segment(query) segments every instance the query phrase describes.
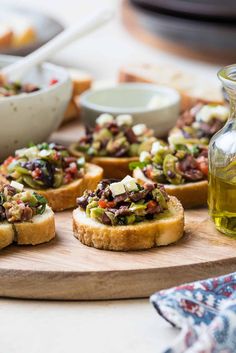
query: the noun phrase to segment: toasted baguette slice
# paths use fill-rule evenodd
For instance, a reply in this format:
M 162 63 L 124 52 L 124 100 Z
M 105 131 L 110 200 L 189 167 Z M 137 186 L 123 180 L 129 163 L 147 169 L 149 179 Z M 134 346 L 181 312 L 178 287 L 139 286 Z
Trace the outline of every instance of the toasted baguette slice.
M 72 208 L 76 206 L 76 197 L 81 196 L 86 189 L 92 190 L 95 189 L 98 183 L 103 177 L 103 170 L 98 166 L 88 163 L 86 165 L 86 172 L 83 178 L 81 178 L 67 185 L 65 185 L 55 189 L 51 188 L 43 190 L 34 190 L 39 194 L 43 195 L 47 200 L 50 207 L 55 211 L 61 211 L 67 209 Z
M 126 175 L 131 175 L 131 172 L 129 168 L 129 163 L 130 163 L 134 161 L 138 161 L 138 157 L 124 157 L 120 158 L 110 157 L 95 157 L 91 159 L 91 163 L 93 163 L 103 168 L 105 178 L 123 179 Z
M 205 180 L 197 182 L 192 182 L 184 184 L 178 185 L 164 184 L 166 192 L 170 195 L 175 197 L 180 201 L 184 208 L 191 208 L 203 206 L 207 205 L 208 182 Z M 142 171 L 137 167 L 133 172 L 133 177 L 141 183 L 150 182 L 149 178 L 146 178 Z
M 13 243 L 15 234 L 14 231 L 13 226 L 7 222 L 0 222 L 0 249 L 1 249 Z
M 9 182 L 4 175 L 0 174 L 0 186 L 1 186 L 5 184 L 9 184 Z
M 11 46 L 12 39 L 13 37 L 13 33 L 11 29 L 3 25 L 0 25 L 0 48 L 6 48 Z
M 31 222 L 27 222 L 17 223 L 12 224 L 5 222 L 0 223 L 0 249 L 9 245 L 14 242 L 21 245 L 35 245 L 50 241 L 52 239 L 55 237 L 55 225 L 54 214 L 51 209 L 48 205 L 44 213 L 45 214 L 34 216 Z
M 19 27 L 17 26 L 13 29 L 13 33 L 12 46 L 15 47 L 19 47 L 23 46 L 28 45 L 35 42 L 37 35 L 36 30 L 30 25 L 24 27 L 26 28 L 21 28 L 20 24 Z
M 87 73 L 83 71 L 76 69 L 72 68 L 68 68 L 69 73 L 72 80 L 73 86 L 73 96 L 76 96 L 81 94 L 85 91 L 91 88 L 92 82 L 93 81 L 91 76 Z
M 83 71 L 71 68 L 68 68 L 69 73 L 72 80 L 73 86 L 72 98 L 68 106 L 64 116 L 63 123 L 73 120 L 79 117 L 81 108 L 80 106 L 79 97 L 83 92 L 91 88 L 92 82 L 92 77 L 87 73 Z
M 76 119 L 78 117 L 79 113 L 79 109 L 78 109 L 76 104 L 74 100 L 75 99 L 71 99 L 64 114 L 64 117 L 62 123 L 63 124 L 72 120 Z
M 119 82 L 136 82 L 157 83 L 157 84 L 169 86 L 176 89 L 181 94 L 181 110 L 183 111 L 190 108 L 200 100 L 207 103 L 208 102 L 223 103 L 224 101 L 220 86 L 208 80 L 207 84 L 204 76 L 199 77 L 199 74 L 192 73 L 188 73 L 176 67 L 170 67 L 170 65 L 148 65 L 150 64 L 137 65 L 133 64 L 122 67 L 119 74 Z
M 34 216 L 32 222 L 28 222 L 16 223 L 14 224 L 15 238 L 14 240 L 21 245 L 35 245 L 43 243 L 48 242 L 55 237 L 55 223 L 54 214 L 51 208 L 47 206 L 46 210 L 42 215 L 38 215 Z
M 80 240 L 83 244 L 100 249 L 119 251 L 123 251 L 147 249 L 159 246 L 168 245 L 177 241 L 183 236 L 184 226 L 184 213 L 183 208 L 179 201 L 174 197 L 171 197 L 168 203 L 168 210 L 162 214 L 155 220 L 142 222 L 133 225 L 121 226 L 108 226 L 100 223 L 86 215 L 86 213 L 78 208 L 73 211 L 73 226 L 74 236 Z
M 88 161 L 103 168 L 103 177 L 105 178 L 109 178 L 122 179 L 127 175 L 131 175 L 131 172 L 129 168 L 129 163 L 133 162 L 134 161 L 138 161 L 138 157 L 123 157 L 119 158 L 111 157 L 93 157 Z M 82 153 L 77 151 L 76 148 L 77 143 L 74 143 L 69 146 L 69 150 L 72 155 L 76 157 L 79 157 L 83 155 Z

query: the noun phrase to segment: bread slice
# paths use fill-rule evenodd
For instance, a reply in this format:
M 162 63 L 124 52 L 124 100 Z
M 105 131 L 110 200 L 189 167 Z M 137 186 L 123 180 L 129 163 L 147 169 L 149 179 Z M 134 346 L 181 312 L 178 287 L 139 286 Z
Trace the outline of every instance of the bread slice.
M 206 84 L 206 79 L 202 74 L 201 78 L 199 74 L 187 72 L 172 66 L 160 64 L 161 65 L 137 64 L 138 65 L 133 64 L 122 67 L 119 73 L 119 82 L 137 82 L 154 83 L 171 87 L 176 89 L 181 94 L 181 110 L 183 111 L 190 108 L 200 100 L 207 103 L 212 102 L 222 104 L 224 101 L 221 86 L 209 81 L 209 79 Z
M 6 222 L 0 222 L 0 249 L 1 249 L 13 243 L 15 234 L 14 231 L 13 227 L 10 223 Z
M 103 168 L 103 174 L 104 178 L 121 179 L 122 179 L 127 175 L 131 175 L 131 172 L 129 168 L 129 163 L 134 162 L 132 161 L 137 161 L 140 159 L 137 157 L 121 157 L 117 158 L 113 157 L 93 157 L 88 161 Z M 74 143 L 69 146 L 69 150 L 72 155 L 76 157 L 79 157 L 83 155 L 82 153 L 76 150 L 76 147 L 77 143 Z
M 73 86 L 73 96 L 76 96 L 81 94 L 85 91 L 91 88 L 92 82 L 93 80 L 91 76 L 87 72 L 80 70 L 72 68 L 67 68 L 68 71 L 72 80 Z
M 133 225 L 121 226 L 107 226 L 87 216 L 85 212 L 78 208 L 73 211 L 73 226 L 74 236 L 80 240 L 83 244 L 100 249 L 108 250 L 121 251 L 138 250 L 147 249 L 159 246 L 168 245 L 177 241 L 183 236 L 184 226 L 184 213 L 183 208 L 179 201 L 174 197 L 171 197 L 168 203 L 168 210 L 158 216 L 158 218 L 154 220 L 141 222 Z
M 134 161 L 138 161 L 138 157 L 124 157 L 120 158 L 110 157 L 95 157 L 91 159 L 91 163 L 93 163 L 103 168 L 105 178 L 118 179 L 122 179 L 127 175 L 131 175 L 131 172 L 129 168 L 129 163 L 130 163 Z
M 15 234 L 14 240 L 17 244 L 24 245 L 35 245 L 43 243 L 48 242 L 55 237 L 55 223 L 54 214 L 51 208 L 47 206 L 45 212 L 41 215 L 37 215 L 33 217 L 32 222 L 28 222 L 16 223 L 13 225 Z
M 19 24 L 15 24 L 15 28 L 13 28 L 13 33 L 12 46 L 17 48 L 19 47 L 28 45 L 33 43 L 36 41 L 37 35 L 35 28 L 29 24 L 30 25 L 24 26 L 22 27 L 21 23 L 19 21 Z
M 33 217 L 32 221 L 28 222 L 15 223 L 13 224 L 6 222 L 0 222 L 0 249 L 4 248 L 14 242 L 21 245 L 35 245 L 50 241 L 52 239 L 55 237 L 55 225 L 54 214 L 50 207 L 47 206 L 45 212 L 41 215 L 37 215 Z
M 83 71 L 76 69 L 70 68 L 66 68 L 69 72 L 72 81 L 73 87 L 72 97 L 70 102 L 64 115 L 63 123 L 73 120 L 79 117 L 81 109 L 79 98 L 80 95 L 87 90 L 90 89 L 93 81 L 91 76 L 87 73 Z
M 0 48 L 7 48 L 11 46 L 12 39 L 13 37 L 13 33 L 11 29 L 6 26 L 2 25 L 0 25 Z
M 103 170 L 98 166 L 88 163 L 86 165 L 86 171 L 84 177 L 77 180 L 67 185 L 64 185 L 60 187 L 55 189 L 51 188 L 42 190 L 34 190 L 39 194 L 43 195 L 47 200 L 50 207 L 55 211 L 61 211 L 67 209 L 72 208 L 76 206 L 76 197 L 81 196 L 86 189 L 92 190 L 95 189 L 98 183 L 103 177 Z
M 9 184 L 9 182 L 4 175 L 0 174 L 0 186 L 1 186 L 5 184 Z
M 176 197 L 180 201 L 184 208 L 188 209 L 189 208 L 193 208 L 203 206 L 205 206 L 207 203 L 208 183 L 206 179 L 202 181 L 185 183 L 185 184 L 178 185 L 164 184 L 166 192 L 170 195 Z M 137 167 L 133 172 L 133 177 L 141 183 L 148 182 L 150 183 L 150 179 L 146 178 L 142 171 Z
M 76 104 L 74 100 L 75 99 L 71 99 L 64 114 L 64 117 L 62 122 L 63 124 L 75 119 L 78 118 L 79 114 L 79 109 Z

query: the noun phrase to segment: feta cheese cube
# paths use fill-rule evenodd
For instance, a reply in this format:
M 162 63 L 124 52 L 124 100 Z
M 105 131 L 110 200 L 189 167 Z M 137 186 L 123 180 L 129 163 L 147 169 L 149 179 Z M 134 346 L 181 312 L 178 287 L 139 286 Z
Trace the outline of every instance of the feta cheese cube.
M 198 112 L 196 115 L 196 121 L 201 122 L 209 122 L 212 118 L 216 118 L 224 122 L 225 121 L 226 121 L 229 115 L 229 111 L 228 108 L 222 105 L 204 105 Z
M 151 157 L 150 153 L 146 151 L 142 151 L 140 154 L 139 160 L 141 161 L 139 162 L 148 162 L 151 158 Z
M 29 148 L 24 148 L 16 151 L 15 154 L 16 156 L 20 157 L 24 157 L 24 156 L 28 158 L 29 160 L 37 158 L 38 154 L 38 148 L 35 146 L 33 146 Z
M 127 125 L 132 125 L 133 121 L 133 119 L 131 115 L 127 114 L 120 114 L 122 115 L 118 115 L 116 118 L 116 121 L 118 125 L 118 126 Z
M 101 126 L 102 126 L 113 121 L 114 119 L 114 118 L 111 114 L 105 113 L 103 114 L 102 114 L 96 119 L 96 123 Z
M 132 129 L 135 135 L 138 136 L 143 135 L 147 129 L 147 128 L 145 124 L 137 124 L 133 126 Z
M 39 152 L 39 156 L 43 158 L 46 157 L 47 157 L 52 153 L 48 150 L 44 149 Z
M 110 189 L 112 193 L 113 197 L 114 197 L 122 194 L 126 192 L 124 184 L 121 182 L 114 182 L 116 183 L 112 183 L 110 186 Z
M 22 192 L 24 188 L 24 185 L 15 181 L 11 181 L 10 185 L 16 189 L 18 191 Z
M 159 150 L 163 149 L 163 147 L 160 142 L 161 141 L 156 141 L 152 144 L 151 153 L 152 155 L 156 155 L 154 154 L 158 153 Z
M 195 130 L 196 129 L 200 128 L 200 123 L 196 121 L 192 124 L 192 126 Z
M 120 182 L 124 184 L 126 190 L 129 191 L 138 191 L 138 187 L 135 179 L 128 175 Z
M 178 131 L 172 134 L 168 137 L 168 142 L 171 147 L 177 144 L 177 143 L 181 143 L 180 142 L 184 137 L 181 131 L 181 130 Z

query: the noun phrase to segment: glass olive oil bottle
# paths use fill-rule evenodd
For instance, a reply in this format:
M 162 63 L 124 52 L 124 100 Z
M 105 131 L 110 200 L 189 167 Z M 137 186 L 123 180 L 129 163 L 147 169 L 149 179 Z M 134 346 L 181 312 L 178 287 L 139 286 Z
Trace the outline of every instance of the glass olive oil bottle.
M 213 136 L 209 146 L 209 182 L 208 201 L 209 211 L 217 229 L 227 235 L 236 237 L 236 64 L 224 68 L 218 73 L 218 77 L 222 82 L 230 100 L 230 117 L 223 129 Z

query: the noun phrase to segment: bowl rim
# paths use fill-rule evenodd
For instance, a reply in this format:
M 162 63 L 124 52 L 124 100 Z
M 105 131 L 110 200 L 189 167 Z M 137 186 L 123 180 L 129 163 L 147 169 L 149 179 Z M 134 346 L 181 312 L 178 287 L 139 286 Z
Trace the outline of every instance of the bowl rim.
M 115 114 L 129 112 L 130 114 L 134 113 L 145 113 L 161 111 L 168 109 L 172 106 L 180 103 L 180 96 L 179 92 L 175 89 L 167 86 L 150 83 L 143 83 L 120 83 L 101 88 L 95 89 L 91 89 L 81 94 L 80 99 L 80 103 L 83 108 L 87 108 L 94 111 L 103 112 L 107 112 Z M 96 103 L 89 102 L 90 97 L 98 92 L 106 92 L 123 89 L 124 93 L 134 88 L 145 91 L 150 91 L 158 93 L 160 92 L 165 93 L 171 99 L 168 103 L 162 107 L 152 108 L 142 108 L 128 107 L 124 108 L 112 106 L 101 105 Z
M 60 88 L 69 81 L 71 81 L 70 74 L 69 76 L 69 71 L 62 67 L 48 62 L 44 62 L 39 66 L 41 66 L 43 70 L 52 70 L 57 71 L 62 73 L 63 77 L 56 83 L 52 85 L 49 85 L 39 89 L 38 91 L 24 94 L 15 95 L 7 97 L 0 97 L 0 104 L 3 102 L 11 102 L 17 100 L 22 100 L 40 95 L 49 92 L 54 91 Z M 13 63 L 21 58 L 20 56 L 17 56 L 0 54 L 0 64 L 4 62 L 6 63 L 9 62 L 9 64 Z

